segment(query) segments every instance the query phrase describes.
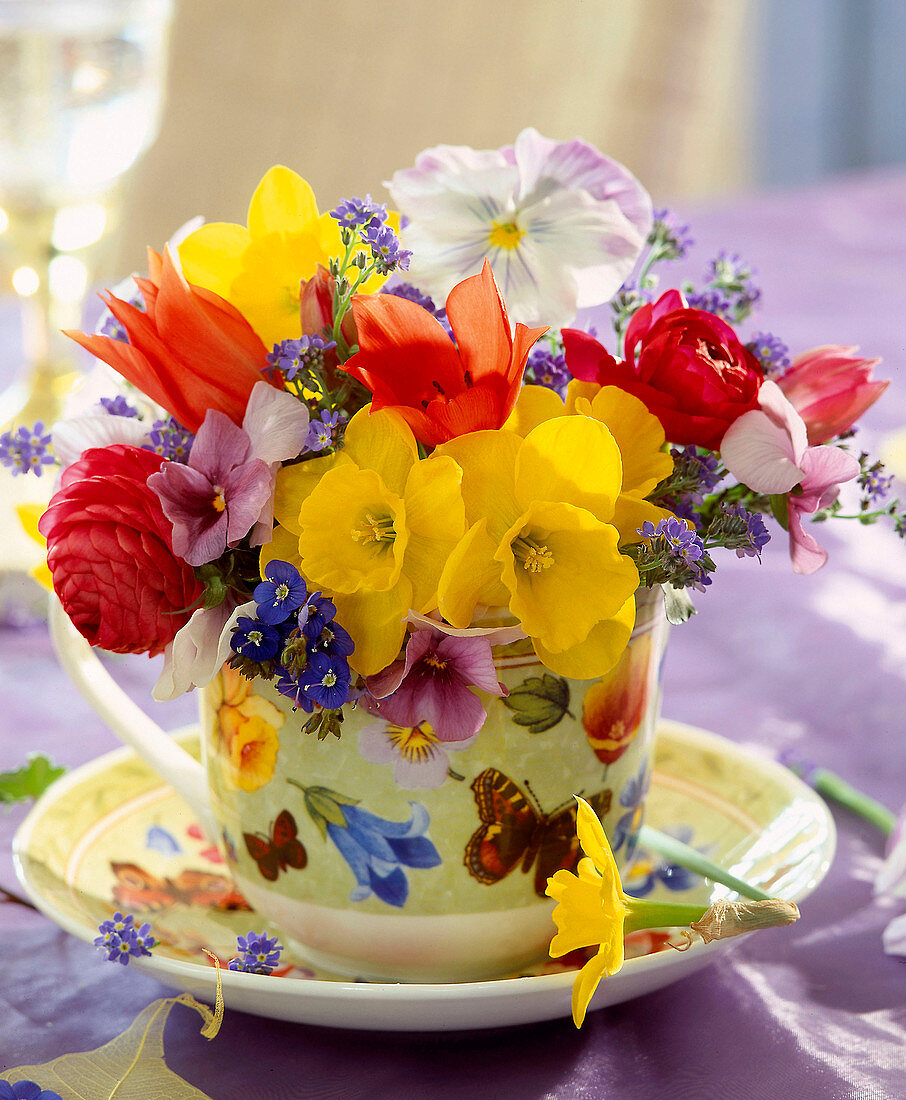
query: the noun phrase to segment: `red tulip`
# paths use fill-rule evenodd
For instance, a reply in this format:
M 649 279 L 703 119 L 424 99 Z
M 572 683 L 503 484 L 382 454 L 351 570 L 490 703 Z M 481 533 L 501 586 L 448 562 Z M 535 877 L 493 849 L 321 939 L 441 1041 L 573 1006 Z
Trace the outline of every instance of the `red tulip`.
M 170 521 L 164 516 L 158 495 L 146 485 L 148 477 L 166 464 L 164 459 L 150 451 L 123 445 L 89 449 L 62 473 L 61 485 L 38 524 L 48 542 L 48 561 L 56 593 L 76 628 L 92 644 L 113 652 L 159 654 L 191 616 L 191 609 L 204 592 L 191 567 L 173 554 Z
M 547 328 L 530 329 L 518 323 L 511 337 L 508 316 L 489 264 L 486 260 L 482 272 L 457 284 L 447 297 L 446 312 L 456 340 L 455 346 L 442 325 L 421 306 L 390 294 L 356 298 L 353 307 L 360 350 L 341 367 L 373 392 L 372 409 L 395 408 L 408 423 L 417 439 L 431 447 L 471 431 L 501 428 L 516 402 L 529 350 Z
M 267 365 L 267 349 L 245 319 L 234 307 L 213 292 L 188 284 L 166 250 L 162 259 L 152 250 L 149 254 L 151 273 L 149 279 L 135 279 L 147 306 L 145 312 L 107 292 L 104 302 L 128 332 L 129 343 L 102 336 L 71 331 L 66 334 L 121 374 L 193 432 L 197 430 L 209 409 L 221 410 L 237 424 L 241 424 L 252 388 L 258 381 L 270 379 L 261 372 Z
M 809 350 L 793 359 L 791 367 L 777 382 L 806 424 L 809 445 L 824 443 L 849 429 L 886 389 L 890 381 L 872 381 L 872 371 L 880 359 L 864 359 L 857 356 L 855 347 L 828 345 Z
M 301 330 L 303 334 L 314 335 L 323 335 L 325 331 L 332 330 L 334 319 L 334 304 L 335 278 L 320 264 L 314 276 L 301 282 L 300 303 Z M 358 340 L 352 311 L 346 310 L 341 326 L 341 332 L 348 348 L 354 346 Z M 334 387 L 334 372 L 339 363 L 336 350 L 332 349 L 324 353 L 324 362 L 329 386 Z

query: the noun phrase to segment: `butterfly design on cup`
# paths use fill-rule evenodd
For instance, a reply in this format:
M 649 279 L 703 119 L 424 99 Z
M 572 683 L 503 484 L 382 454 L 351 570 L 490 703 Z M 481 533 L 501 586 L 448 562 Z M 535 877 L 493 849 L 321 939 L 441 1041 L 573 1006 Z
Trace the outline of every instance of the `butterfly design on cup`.
M 228 878 L 204 871 L 187 869 L 172 878 L 155 876 L 135 863 L 111 862 L 111 869 L 116 879 L 112 894 L 114 903 L 126 911 L 142 912 L 162 910 L 176 904 L 228 911 L 251 910 L 249 904 Z
M 305 847 L 298 839 L 298 831 L 295 819 L 288 810 L 282 810 L 269 828 L 270 835 L 263 833 L 242 833 L 247 850 L 256 863 L 262 877 L 271 882 L 277 881 L 280 873 L 290 869 L 303 869 L 307 864 L 308 859 Z
M 540 897 L 544 898 L 548 878 L 560 869 L 575 870 L 580 856 L 580 847 L 576 831 L 577 806 L 574 800 L 546 815 L 531 792 L 531 798 L 517 783 L 495 768 L 489 767 L 479 774 L 471 784 L 481 823 L 468 842 L 464 854 L 464 863 L 470 875 L 482 884 L 492 885 L 502 880 L 520 865 L 522 872 L 528 874 L 534 866 L 534 891 Z M 605 814 L 611 805 L 611 790 L 603 790 L 586 798 L 598 816 Z

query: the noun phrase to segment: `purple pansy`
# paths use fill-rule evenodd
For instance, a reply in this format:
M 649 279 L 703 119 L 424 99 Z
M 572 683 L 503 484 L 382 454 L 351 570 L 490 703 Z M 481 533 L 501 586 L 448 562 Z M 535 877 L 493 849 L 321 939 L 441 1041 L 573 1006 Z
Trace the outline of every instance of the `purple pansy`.
M 498 681 L 489 641 L 484 637 L 454 637 L 432 630 L 417 630 L 410 637 L 406 647 L 404 659 L 396 661 L 381 672 L 367 678 L 367 688 L 376 701 L 367 704 L 372 712 L 397 726 L 413 728 L 423 721 L 429 723 L 436 737 L 445 742 L 461 741 L 475 735 L 484 723 L 487 713 L 479 698 L 470 688 L 475 687 L 497 696 L 507 695 L 507 689 Z
M 476 735 L 457 741 L 441 741 L 426 721 L 412 727 L 404 727 L 383 721 L 378 721 L 363 728 L 359 735 L 359 750 L 364 759 L 377 764 L 394 766 L 394 781 L 403 789 L 431 789 L 441 786 L 446 779 L 449 771 L 448 753 L 467 749 L 474 741 Z

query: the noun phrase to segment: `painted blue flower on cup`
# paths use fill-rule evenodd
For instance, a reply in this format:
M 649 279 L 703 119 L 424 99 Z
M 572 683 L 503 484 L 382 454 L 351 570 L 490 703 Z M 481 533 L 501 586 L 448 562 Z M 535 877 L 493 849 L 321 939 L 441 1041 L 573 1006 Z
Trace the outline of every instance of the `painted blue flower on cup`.
M 610 838 L 612 850 L 616 852 L 626 845 L 626 861 L 632 860 L 637 842 L 638 832 L 643 822 L 645 798 L 650 784 L 651 774 L 644 759 L 637 774 L 628 778 L 619 795 L 619 803 L 626 810 L 618 820 Z
M 701 881 L 700 876 L 684 867 L 677 864 L 664 861 L 659 856 L 638 849 L 635 862 L 629 872 L 622 877 L 625 892 L 634 897 L 645 897 L 657 886 L 663 886 L 672 892 L 679 892 L 689 890 Z M 693 827 L 679 826 L 664 831 L 687 845 L 692 845 L 694 833 Z
M 428 869 L 439 865 L 442 857 L 426 834 L 430 819 L 428 812 L 422 804 L 411 802 L 411 817 L 405 822 L 392 822 L 362 809 L 355 800 L 323 787 L 306 787 L 291 778 L 289 782 L 303 790 L 306 810 L 324 837 L 330 839 L 351 869 L 357 884 L 350 896 L 352 902 L 364 901 L 373 894 L 386 904 L 400 908 L 405 905 L 409 891 L 409 883 L 403 868 Z

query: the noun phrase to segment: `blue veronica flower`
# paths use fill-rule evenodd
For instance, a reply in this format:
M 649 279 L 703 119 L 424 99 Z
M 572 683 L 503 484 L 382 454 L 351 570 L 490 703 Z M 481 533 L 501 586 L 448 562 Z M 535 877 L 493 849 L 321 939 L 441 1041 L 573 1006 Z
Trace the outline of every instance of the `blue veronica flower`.
M 303 634 L 310 642 L 317 642 L 327 624 L 333 621 L 336 614 L 336 606 L 330 599 L 321 596 L 320 592 L 315 592 L 309 596 L 308 600 L 299 612 L 298 621 Z
M 281 646 L 281 637 L 279 631 L 273 626 L 248 617 L 239 617 L 230 640 L 231 650 L 255 661 L 267 661 L 277 656 Z
M 354 652 L 355 645 L 351 637 L 345 629 L 336 622 L 332 621 L 326 624 L 317 640 L 311 642 L 312 649 L 326 654 L 332 657 L 342 656 L 347 657 Z
M 277 559 L 268 563 L 264 572 L 265 579 L 254 588 L 253 597 L 257 606 L 258 617 L 262 623 L 273 625 L 284 622 L 305 603 L 308 596 L 307 587 L 298 570 L 288 562 Z
M 229 961 L 229 970 L 257 974 L 270 975 L 279 962 L 283 947 L 279 943 L 277 937 L 269 938 L 263 933 L 249 932 L 247 936 L 237 936 L 237 944 L 242 957 Z
M 309 656 L 308 665 L 300 677 L 300 681 L 307 697 L 326 709 L 339 709 L 347 700 L 351 678 L 348 664 L 342 655 L 333 656 L 321 651 L 312 651 Z
M 442 858 L 433 843 L 424 835 L 429 825 L 429 813 L 420 803 L 410 803 L 412 815 L 408 821 L 398 823 L 385 820 L 354 805 L 337 803 L 345 822 L 343 826 L 329 821 L 326 826 L 328 835 L 352 870 L 357 884 L 350 897 L 350 901 L 362 901 L 374 894 L 386 904 L 399 908 L 403 907 L 408 897 L 408 880 L 402 867 L 425 869 L 438 866 Z
M 278 692 L 292 701 L 294 709 L 300 709 L 310 714 L 314 711 L 314 701 L 308 698 L 305 692 L 304 686 L 300 678 L 294 677 L 285 672 L 276 682 L 275 686 Z
M 61 1095 L 55 1091 L 42 1089 L 40 1085 L 30 1080 L 21 1080 L 13 1083 L 0 1080 L 0 1100 L 62 1100 Z

